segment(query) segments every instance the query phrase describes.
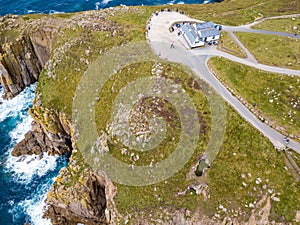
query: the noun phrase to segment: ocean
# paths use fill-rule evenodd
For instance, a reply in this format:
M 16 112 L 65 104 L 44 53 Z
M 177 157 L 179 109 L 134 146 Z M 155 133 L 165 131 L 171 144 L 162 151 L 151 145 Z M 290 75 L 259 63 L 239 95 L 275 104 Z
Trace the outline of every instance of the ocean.
M 130 6 L 141 5 L 154 5 L 177 4 L 198 4 L 218 2 L 222 0 L 100 0 L 102 1 L 96 0 L 59 0 L 50 1 L 48 0 L 18 0 L 14 1 L 8 0 L 0 0 L 0 4 L 1 6 L 0 11 L 0 15 L 11 14 L 20 14 L 39 13 L 43 13 L 50 14 L 62 12 L 75 12 L 87 10 L 91 10 L 105 8 L 114 6 L 118 6 L 122 4 Z
M 12 157 L 10 154 L 13 148 L 19 141 L 23 139 L 25 133 L 30 130 L 32 119 L 28 114 L 29 107 L 31 107 L 34 96 L 35 85 L 31 85 L 16 97 L 9 101 L 4 100 L 0 97 L 0 170 L 0 188 L 1 192 L 0 199 L 0 225 L 24 224 L 25 222 L 39 225 L 50 224 L 49 221 L 42 219 L 44 204 L 44 200 L 47 190 L 49 190 L 57 175 L 60 168 L 67 165 L 67 161 L 66 157 L 53 157 L 46 154 L 41 159 L 37 156 Z M 0 94 L 2 97 L 3 91 L 0 87 Z
M 42 218 L 45 205 L 44 201 L 47 193 L 59 172 L 62 167 L 67 166 L 67 158 L 44 155 L 41 160 L 37 155 L 30 156 L 12 157 L 10 154 L 13 148 L 24 136 L 30 129 L 32 120 L 28 113 L 28 109 L 32 106 L 32 102 L 34 97 L 35 85 L 33 84 L 17 96 L 11 100 L 2 100 L 3 90 L 0 85 L 0 191 L 0 225 L 21 225 L 25 223 L 29 223 L 33 225 L 44 225 L 51 224 L 50 221 Z M 46 0 L 18 0 L 14 1 L 8 0 L 0 0 L 0 15 L 13 14 L 45 13 L 50 14 L 61 12 L 76 12 L 78 11 L 99 9 L 123 4 L 128 5 L 153 5 L 176 4 L 198 4 L 220 2 L 220 0 L 157 0 L 153 1 L 147 0 L 140 1 L 128 0 L 123 1 L 119 0 L 104 0 L 100 1 L 84 0 L 64 0 L 66 1 L 56 0 L 52 1 Z

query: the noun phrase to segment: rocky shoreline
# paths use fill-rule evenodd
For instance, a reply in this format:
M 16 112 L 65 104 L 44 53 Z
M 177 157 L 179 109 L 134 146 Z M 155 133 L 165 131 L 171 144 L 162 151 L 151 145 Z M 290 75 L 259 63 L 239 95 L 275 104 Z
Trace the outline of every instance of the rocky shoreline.
M 100 175 L 86 164 L 83 159 L 78 160 L 79 153 L 75 150 L 74 129 L 70 119 L 63 113 L 54 111 L 43 106 L 37 95 L 29 112 L 33 119 L 31 130 L 27 132 L 23 140 L 16 145 L 12 152 L 12 156 L 30 155 L 34 154 L 43 157 L 44 152 L 50 155 L 63 155 L 70 154 L 69 164 L 67 168 L 63 168 L 60 173 L 49 192 L 46 201 L 48 206 L 43 217 L 51 219 L 52 224 L 64 224 L 68 225 L 81 223 L 86 225 L 107 224 L 111 222 L 111 214 L 109 208 L 116 190 L 112 183 L 104 174 Z M 34 22 L 25 24 L 18 34 L 15 40 L 10 40 L 6 39 L 2 40 L 5 44 L 0 47 L 0 81 L 5 93 L 4 98 L 13 98 L 28 86 L 38 81 L 41 72 L 50 58 L 52 51 L 52 42 L 54 35 L 59 29 L 60 21 L 51 18 L 50 21 Z M 20 25 L 19 17 L 15 15 L 8 15 L 4 17 L 0 17 L 0 28 L 5 28 L 5 32 L 11 32 L 18 29 Z M 39 23 L 44 23 L 41 27 Z M 94 29 L 100 29 L 98 26 Z
M 6 40 L 0 40 L 6 42 L 0 49 L 0 81 L 5 93 L 5 98 L 11 98 L 19 94 L 24 88 L 37 81 L 40 73 L 45 64 L 49 60 L 51 48 L 51 41 L 55 30 L 51 29 L 41 28 L 32 33 L 26 30 L 20 32 L 18 37 L 14 41 Z M 4 28 L 9 32 L 18 29 L 19 25 L 14 22 L 18 20 L 18 16 L 14 15 L 9 15 L 0 18 L 0 28 Z
M 21 142 L 16 145 L 12 152 L 12 156 L 30 155 L 34 154 L 43 157 L 44 152 L 50 155 L 70 155 L 68 167 L 61 169 L 59 174 L 47 195 L 47 208 L 43 217 L 49 218 L 54 225 L 77 225 L 78 223 L 87 225 L 106 224 L 118 224 L 120 218 L 128 224 L 132 217 L 137 219 L 141 224 L 154 224 L 150 221 L 137 214 L 119 215 L 114 203 L 114 198 L 118 190 L 109 178 L 103 172 L 93 170 L 86 162 L 76 147 L 76 133 L 70 118 L 62 112 L 44 106 L 39 95 L 36 95 L 30 114 L 34 120 L 32 124 L 32 128 Z M 38 81 L 40 74 L 44 68 L 49 79 L 58 79 L 55 73 L 55 66 L 61 62 L 62 56 L 71 45 L 75 43 L 69 42 L 64 43 L 61 48 L 54 49 L 52 42 L 62 26 L 67 26 L 71 31 L 73 25 L 98 31 L 106 31 L 109 38 L 118 35 L 123 36 L 122 30 L 116 24 L 105 21 L 105 13 L 111 14 L 115 11 L 103 10 L 99 12 L 90 12 L 74 15 L 73 19 L 46 18 L 28 23 L 24 22 L 25 29 L 21 29 L 18 34 L 13 34 L 15 40 L 1 39 L 5 44 L 0 47 L 0 81 L 5 93 L 5 98 L 12 98 L 17 95 L 27 86 Z M 257 224 L 266 222 L 270 214 L 270 203 L 268 195 L 262 198 L 261 208 L 253 208 L 249 222 L 241 223 L 235 218 L 221 217 L 227 209 L 220 205 L 215 215 L 211 218 L 197 211 L 193 216 L 188 209 L 178 209 L 168 212 L 168 206 L 162 206 L 160 210 L 165 212 L 167 220 L 157 220 L 155 224 L 164 224 L 168 220 L 172 224 Z M 5 27 L 7 33 L 19 28 L 18 17 L 13 15 L 0 17 L 0 28 Z M 94 49 L 84 48 L 84 56 L 80 55 L 77 61 L 88 66 L 90 54 Z M 196 191 L 204 186 L 192 186 Z M 81 71 L 81 64 L 76 68 L 77 72 Z M 76 43 L 83 41 L 79 39 Z M 96 54 L 102 54 L 102 48 L 101 52 Z

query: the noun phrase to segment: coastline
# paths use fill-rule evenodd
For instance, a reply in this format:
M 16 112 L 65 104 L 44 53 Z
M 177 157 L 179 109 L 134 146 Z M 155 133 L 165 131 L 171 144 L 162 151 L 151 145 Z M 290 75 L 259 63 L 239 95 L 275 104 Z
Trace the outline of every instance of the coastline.
M 46 19 L 33 25 L 33 27 L 42 25 L 44 23 L 54 25 L 55 29 L 39 29 L 35 32 L 22 33 L 23 37 L 0 51 L 10 58 L 4 58 L 5 63 L 0 64 L 0 69 L 2 72 L 1 81 L 5 90 L 7 98 L 11 98 L 17 95 L 27 86 L 37 81 L 42 69 L 46 67 L 48 79 L 56 79 L 55 75 L 51 70 L 52 64 L 48 63 L 53 53 L 52 44 L 54 37 L 61 27 L 58 25 L 61 21 L 57 18 L 52 18 L 50 22 Z M 78 202 L 78 193 L 84 192 L 76 182 L 74 187 L 63 186 L 59 187 L 54 185 L 48 195 L 47 200 L 50 205 L 46 214 L 47 217 L 52 219 L 52 224 L 67 224 L 77 221 L 81 221 L 86 224 L 110 223 L 112 218 L 117 214 L 113 200 L 116 190 L 112 183 L 104 176 L 100 177 L 88 169 L 83 172 L 80 182 L 88 189 L 89 197 L 85 198 L 85 202 L 72 205 L 65 202 L 67 198 L 74 199 Z M 25 154 L 33 154 L 42 155 L 47 152 L 51 155 L 63 155 L 73 152 L 67 169 L 60 170 L 60 175 L 56 178 L 56 185 L 60 183 L 58 179 L 71 179 L 74 174 L 81 169 L 76 165 L 81 158 L 76 154 L 75 137 L 75 133 L 73 125 L 68 115 L 61 111 L 49 108 L 44 106 L 42 100 L 36 95 L 33 108 L 29 111 L 35 121 L 31 131 L 25 135 L 25 139 L 18 144 L 14 151 L 14 156 Z M 79 24 L 80 19 L 86 19 L 90 17 L 95 13 L 97 17 L 102 12 L 92 11 L 78 13 L 85 16 L 78 16 L 75 20 L 75 25 Z M 4 19 L 15 22 L 18 18 L 14 16 L 8 16 Z M 69 196 L 68 193 L 76 191 L 74 190 L 81 190 L 76 194 Z M 107 30 L 112 33 L 119 28 L 115 26 L 113 30 Z M 64 197 L 60 193 L 62 189 L 66 190 Z M 20 79 L 12 74 L 18 74 L 23 79 Z M 106 8 L 105 13 L 111 13 L 110 10 Z M 12 68 L 16 69 L 18 72 L 14 73 Z M 101 199 L 96 198 L 97 195 L 101 195 Z M 116 8 L 111 12 L 117 13 Z M 120 7 L 119 10 L 125 10 L 125 8 Z M 91 214 L 90 210 L 94 210 Z M 94 222 L 89 223 L 90 220 Z

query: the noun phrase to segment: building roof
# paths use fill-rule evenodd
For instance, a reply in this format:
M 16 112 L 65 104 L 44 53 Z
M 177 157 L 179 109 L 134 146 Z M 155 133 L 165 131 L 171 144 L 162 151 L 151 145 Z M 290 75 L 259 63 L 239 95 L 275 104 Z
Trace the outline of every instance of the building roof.
M 193 43 L 196 41 L 196 40 L 198 36 L 198 35 L 191 25 L 185 24 L 182 27 L 182 31 L 184 32 L 186 36 L 192 44 Z
M 214 28 L 215 29 L 210 29 L 200 30 L 199 33 L 200 37 L 203 38 L 211 37 L 215 36 L 220 35 L 220 31 L 219 30 Z
M 196 28 L 198 31 L 201 30 L 211 28 L 215 28 L 215 24 L 212 22 L 207 22 L 203 23 L 198 23 L 196 24 Z

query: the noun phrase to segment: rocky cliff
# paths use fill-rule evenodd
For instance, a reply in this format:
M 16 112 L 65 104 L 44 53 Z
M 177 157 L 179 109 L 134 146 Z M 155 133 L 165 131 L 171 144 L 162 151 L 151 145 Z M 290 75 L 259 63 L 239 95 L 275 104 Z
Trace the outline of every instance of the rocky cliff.
M 71 133 L 72 135 L 73 130 L 72 126 L 65 114 L 56 112 L 52 110 L 47 109 L 37 104 L 37 102 L 35 99 L 33 108 L 29 111 L 34 120 L 32 123 L 32 129 L 28 132 L 26 134 L 24 139 L 16 145 L 12 152 L 12 156 L 29 155 L 34 154 L 42 156 L 43 153 L 46 152 L 51 155 L 62 155 L 71 152 L 72 148 Z
M 195 208 L 195 216 L 192 211 L 181 206 L 186 204 L 193 209 L 193 202 L 196 198 L 193 190 L 188 189 L 186 200 L 183 196 L 175 195 L 181 190 L 178 178 L 158 184 L 162 186 L 151 186 L 140 189 L 133 187 L 118 186 L 118 195 L 116 195 L 117 189 L 105 175 L 99 171 L 94 171 L 86 162 L 76 147 L 74 127 L 70 119 L 73 95 L 80 78 L 93 60 L 114 46 L 120 46 L 128 41 L 137 40 L 144 35 L 146 20 L 150 17 L 150 10 L 123 7 L 92 12 L 78 13 L 73 15 L 45 16 L 35 21 L 30 19 L 20 18 L 13 16 L 0 17 L 0 40 L 2 44 L 0 48 L 0 79 L 7 98 L 13 97 L 25 87 L 40 78 L 40 84 L 30 113 L 34 119 L 32 130 L 27 133 L 24 138 L 11 153 L 15 156 L 26 154 L 36 154 L 42 157 L 45 152 L 51 155 L 57 155 L 70 154 L 68 167 L 62 169 L 48 193 L 46 201 L 47 205 L 44 217 L 49 218 L 54 225 L 72 225 L 83 224 L 87 225 L 106 224 L 166 224 L 166 220 L 170 224 L 239 224 L 237 218 L 231 220 L 227 215 L 245 216 L 250 222 L 240 224 L 266 224 L 265 219 L 270 213 L 270 209 L 267 195 L 258 207 L 266 205 L 266 209 L 258 210 L 256 219 L 254 209 L 244 209 L 242 199 L 249 199 L 248 193 L 252 194 L 252 190 L 256 190 L 262 193 L 267 191 L 262 185 L 258 186 L 253 176 L 246 185 L 239 177 L 238 182 L 222 183 L 216 187 L 228 186 L 241 186 L 240 192 L 234 194 L 235 198 L 241 202 L 242 209 L 226 209 L 221 204 L 219 195 L 210 193 L 211 197 L 210 201 L 203 202 L 201 196 L 199 202 L 210 206 L 203 210 Z M 176 193 L 170 192 L 170 187 L 176 187 Z M 251 159 L 254 165 L 260 165 L 257 160 Z M 180 174 L 184 188 L 185 176 Z M 151 207 L 147 206 L 149 199 L 153 200 Z M 218 171 L 223 171 L 225 167 L 221 164 Z M 114 203 L 114 197 L 119 210 L 119 215 Z M 212 191 L 217 190 L 211 181 Z M 221 161 L 228 161 L 226 154 Z M 215 177 L 224 175 L 215 172 Z M 238 175 L 235 168 L 233 177 Z M 213 176 L 206 179 L 213 181 Z M 223 182 L 231 181 L 228 177 Z M 232 146 L 230 146 L 230 156 L 232 153 Z M 243 153 L 243 161 L 247 154 Z M 44 69 L 45 73 L 39 74 Z M 260 216 L 265 212 L 265 217 Z M 240 148 L 235 154 L 239 154 Z M 116 18 L 111 19 L 116 14 Z M 251 174 L 251 170 L 246 173 Z
M 69 166 L 61 170 L 59 175 L 48 194 L 47 201 L 47 209 L 44 216 L 50 219 L 53 224 L 76 224 L 80 223 L 88 225 L 105 224 L 109 223 L 112 216 L 110 212 L 112 205 L 112 199 L 116 193 L 116 189 L 111 182 L 104 174 L 100 174 L 89 167 L 76 149 L 74 137 L 74 128 L 68 115 L 56 109 L 45 107 L 40 99 L 40 95 L 37 94 L 32 107 L 29 111 L 33 119 L 31 130 L 26 134 L 24 139 L 16 145 L 12 152 L 13 156 L 29 155 L 35 154 L 41 157 L 46 153 L 50 155 L 72 155 L 69 159 Z M 59 31 L 67 26 L 72 29 L 79 26 L 88 30 L 109 30 L 112 26 L 106 25 L 103 21 L 104 15 L 95 13 L 91 14 L 75 15 L 73 19 L 47 16 L 36 16 L 41 18 L 33 19 L 11 15 L 0 17 L 0 40 L 2 44 L 0 47 L 0 79 L 6 98 L 12 98 L 22 91 L 25 87 L 37 81 L 43 69 L 48 70 L 54 64 L 49 61 L 51 54 L 57 55 L 52 50 L 53 42 Z M 96 22 L 90 22 L 82 23 L 84 19 L 91 19 Z M 59 35 L 65 35 L 62 31 Z
M 80 153 L 74 150 L 70 160 L 68 168 L 62 169 L 54 184 L 48 194 L 46 202 L 47 200 L 48 207 L 44 215 L 45 218 L 50 218 L 53 225 L 68 225 L 81 223 L 87 225 L 94 225 L 107 224 L 111 222 L 111 210 L 113 206 L 112 200 L 116 192 L 116 190 L 112 183 L 104 174 L 100 175 L 89 167 L 80 157 Z
M 16 16 L 8 16 L 10 15 L 1 18 L 0 28 L 3 30 L 0 34 L 0 39 L 3 44 L 0 49 L 0 81 L 5 93 L 5 98 L 12 98 L 22 91 L 24 88 L 37 81 L 40 73 L 45 64 L 49 60 L 51 49 L 51 41 L 56 31 L 55 29 L 47 27 L 43 27 L 28 31 L 25 27 L 29 24 L 23 25 L 24 22 Z
M 110 210 L 112 200 L 116 192 L 116 190 L 112 183 L 104 174 L 102 175 L 92 169 L 85 162 L 80 153 L 76 149 L 75 140 L 73 139 L 74 133 L 73 125 L 64 113 L 59 113 L 48 109 L 42 106 L 40 101 L 35 98 L 33 107 L 29 112 L 34 119 L 31 130 L 26 134 L 24 139 L 16 145 L 12 152 L 12 156 L 28 155 L 35 154 L 41 157 L 46 153 L 53 155 L 62 155 L 72 152 L 68 167 L 61 170 L 59 175 L 48 194 L 47 201 L 47 208 L 44 217 L 50 219 L 53 225 L 69 225 L 81 223 L 87 225 L 109 224 L 111 216 Z

